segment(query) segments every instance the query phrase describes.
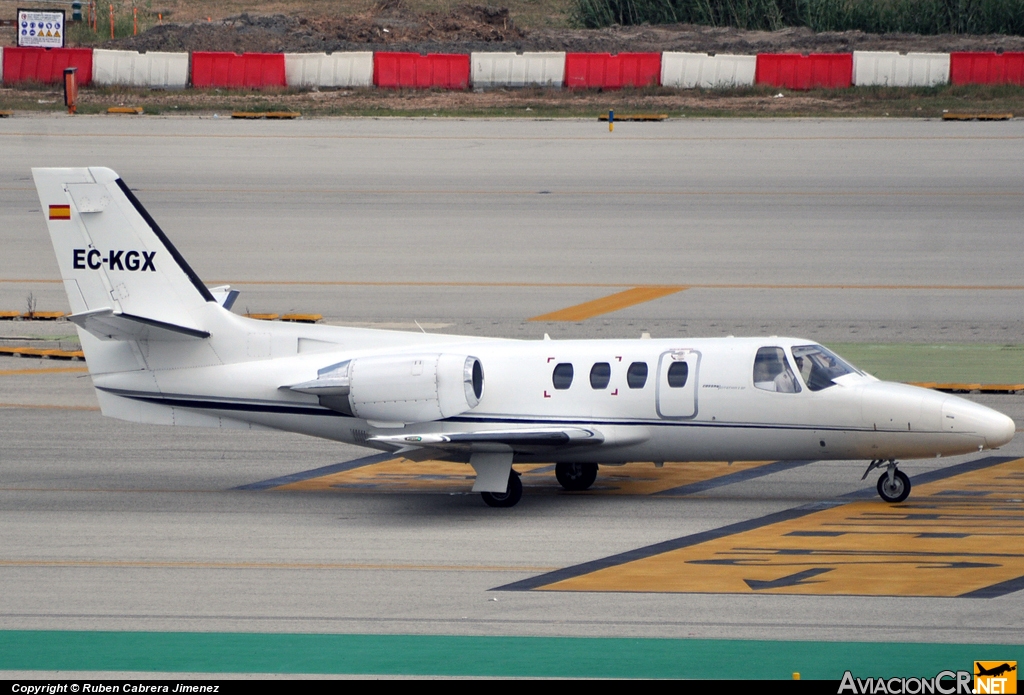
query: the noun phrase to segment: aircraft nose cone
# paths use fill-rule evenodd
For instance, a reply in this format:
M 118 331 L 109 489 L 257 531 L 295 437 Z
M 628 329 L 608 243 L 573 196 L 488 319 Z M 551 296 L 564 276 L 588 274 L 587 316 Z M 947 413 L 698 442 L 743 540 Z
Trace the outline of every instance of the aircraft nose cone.
M 983 438 L 987 448 L 999 447 L 1011 441 L 1015 434 L 1015 423 L 1011 418 L 993 409 L 956 397 L 949 397 L 942 406 L 944 429 L 967 434 L 975 434 Z
M 989 424 L 985 431 L 986 442 L 992 447 L 998 447 L 1011 441 L 1015 434 L 1015 422 L 1009 417 L 996 411 L 992 411 Z

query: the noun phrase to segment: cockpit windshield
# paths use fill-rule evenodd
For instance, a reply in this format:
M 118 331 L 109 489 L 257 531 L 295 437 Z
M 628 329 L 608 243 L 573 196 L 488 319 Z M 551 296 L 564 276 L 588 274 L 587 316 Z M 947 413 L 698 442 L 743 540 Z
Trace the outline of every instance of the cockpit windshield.
M 793 346 L 792 352 L 797 368 L 810 391 L 818 391 L 835 385 L 834 379 L 849 374 L 863 374 L 861 372 L 824 347 L 819 345 Z

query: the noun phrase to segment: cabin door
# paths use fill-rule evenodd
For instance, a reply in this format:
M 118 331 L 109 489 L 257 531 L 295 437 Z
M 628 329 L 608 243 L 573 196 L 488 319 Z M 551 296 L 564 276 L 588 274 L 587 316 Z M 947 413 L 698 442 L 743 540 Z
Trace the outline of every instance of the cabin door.
M 697 414 L 697 392 L 700 358 L 700 352 L 688 349 L 679 349 L 663 353 L 659 359 L 657 389 L 657 413 L 664 418 L 691 418 Z

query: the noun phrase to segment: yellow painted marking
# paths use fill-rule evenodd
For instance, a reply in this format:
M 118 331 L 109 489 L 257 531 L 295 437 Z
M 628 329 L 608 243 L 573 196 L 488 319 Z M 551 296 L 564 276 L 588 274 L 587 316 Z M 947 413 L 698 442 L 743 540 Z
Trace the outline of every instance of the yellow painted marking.
M 956 596 L 1024 575 L 1024 459 L 1020 459 L 915 487 L 909 502 L 894 506 L 880 501 L 860 501 L 611 567 L 544 586 L 544 590 L 643 592 L 764 593 L 844 595 Z
M 906 382 L 911 385 L 938 390 L 953 391 L 971 391 L 975 390 L 984 391 L 1009 391 L 1024 390 L 1024 384 L 992 384 L 970 383 L 950 383 L 928 382 Z
M 943 113 L 942 120 L 949 120 L 968 121 L 972 120 L 987 121 L 992 121 L 1009 120 L 1013 118 L 1013 114 L 1008 112 L 1002 113 Z
M 107 108 L 107 113 L 114 114 L 127 114 L 140 115 L 144 112 L 142 107 L 134 107 L 116 106 Z
M 84 353 L 81 351 L 66 351 L 54 349 L 43 349 L 23 347 L 0 347 L 0 354 L 40 357 L 75 358 L 84 358 Z
M 598 299 L 528 319 L 530 321 L 580 321 L 600 315 L 609 313 L 674 294 L 687 289 L 683 286 L 649 286 L 647 287 L 637 287 Z
M 317 491 L 336 489 L 348 491 L 388 492 L 395 491 L 411 491 L 468 492 L 472 487 L 475 473 L 468 464 L 434 461 L 415 462 L 404 458 L 400 458 L 281 486 L 274 490 Z M 524 485 L 527 472 L 540 466 L 517 467 L 524 475 Z
M 315 323 L 321 321 L 323 318 L 321 314 L 288 314 L 280 316 L 280 320 L 288 322 L 307 323 Z
M 476 474 L 468 464 L 439 461 L 416 461 L 400 458 L 280 486 L 274 490 L 313 491 L 342 490 L 348 492 L 396 492 L 425 491 L 455 493 L 469 493 Z M 586 494 L 649 495 L 764 465 L 769 462 L 701 462 L 667 463 L 660 469 L 655 468 L 651 462 L 601 467 L 596 484 Z M 552 464 L 516 464 L 515 469 L 521 473 L 524 487 L 560 491 Z
M 661 469 L 655 468 L 651 462 L 637 463 L 630 463 L 623 466 L 606 466 L 599 469 L 598 480 L 590 490 L 604 494 L 621 495 L 649 495 L 709 480 L 771 463 L 770 461 L 738 461 L 733 463 L 723 462 L 666 462 Z
M 161 561 L 82 560 L 64 559 L 50 560 L 0 559 L 0 567 L 79 567 L 83 568 L 102 567 L 210 569 L 343 570 L 436 571 L 507 572 L 525 572 L 550 571 L 558 568 L 545 566 L 525 565 L 521 566 L 408 564 L 396 563 L 319 563 L 235 562 Z
M 301 117 L 301 112 L 287 111 L 251 112 L 236 111 L 232 113 L 232 118 L 241 119 L 292 119 Z
M 68 368 L 56 368 L 34 369 L 6 370 L 0 370 L 0 376 L 34 375 L 39 374 L 68 373 L 84 373 L 88 372 L 88 368 L 84 367 L 70 367 Z
M 98 411 L 101 409 L 96 406 L 75 406 L 47 404 L 36 404 L 8 403 L 0 402 L 0 408 L 31 409 L 45 409 L 68 410 Z
M 53 320 L 65 317 L 65 312 L 57 311 L 53 311 L 51 312 L 26 312 L 20 315 L 22 318 L 28 320 Z

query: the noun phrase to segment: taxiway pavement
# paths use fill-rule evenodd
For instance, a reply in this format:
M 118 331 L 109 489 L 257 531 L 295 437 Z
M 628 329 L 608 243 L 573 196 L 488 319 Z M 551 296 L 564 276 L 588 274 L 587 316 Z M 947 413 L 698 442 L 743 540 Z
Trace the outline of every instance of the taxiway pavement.
M 613 135 L 594 121 L 327 120 L 261 124 L 191 118 L 38 117 L 0 121 L 0 247 L 0 308 L 20 309 L 31 291 L 42 309 L 67 310 L 29 167 L 107 165 L 122 175 L 202 278 L 242 289 L 236 310 L 321 312 L 330 321 L 515 336 L 583 337 L 794 333 L 822 341 L 1022 343 L 1024 286 L 1018 267 L 1024 248 L 1024 124 L 879 121 L 684 121 L 619 125 Z M 0 357 L 0 628 L 687 637 L 1019 643 L 1024 604 L 1019 590 L 984 599 L 887 595 L 494 591 L 540 574 L 810 504 L 828 505 L 861 488 L 862 462 L 818 462 L 685 495 L 562 494 L 540 482 L 514 510 L 492 510 L 458 484 L 389 487 L 386 476 L 365 487 L 238 490 L 255 482 L 355 459 L 366 450 L 285 434 L 160 428 L 102 419 L 83 373 L 45 371 L 83 364 Z M 530 317 L 651 283 L 689 287 L 669 296 L 575 323 L 529 322 Z M 1024 422 L 1024 398 L 1007 395 L 977 397 Z M 981 456 L 904 463 L 912 478 Z M 997 455 L 1024 458 L 1020 437 Z

